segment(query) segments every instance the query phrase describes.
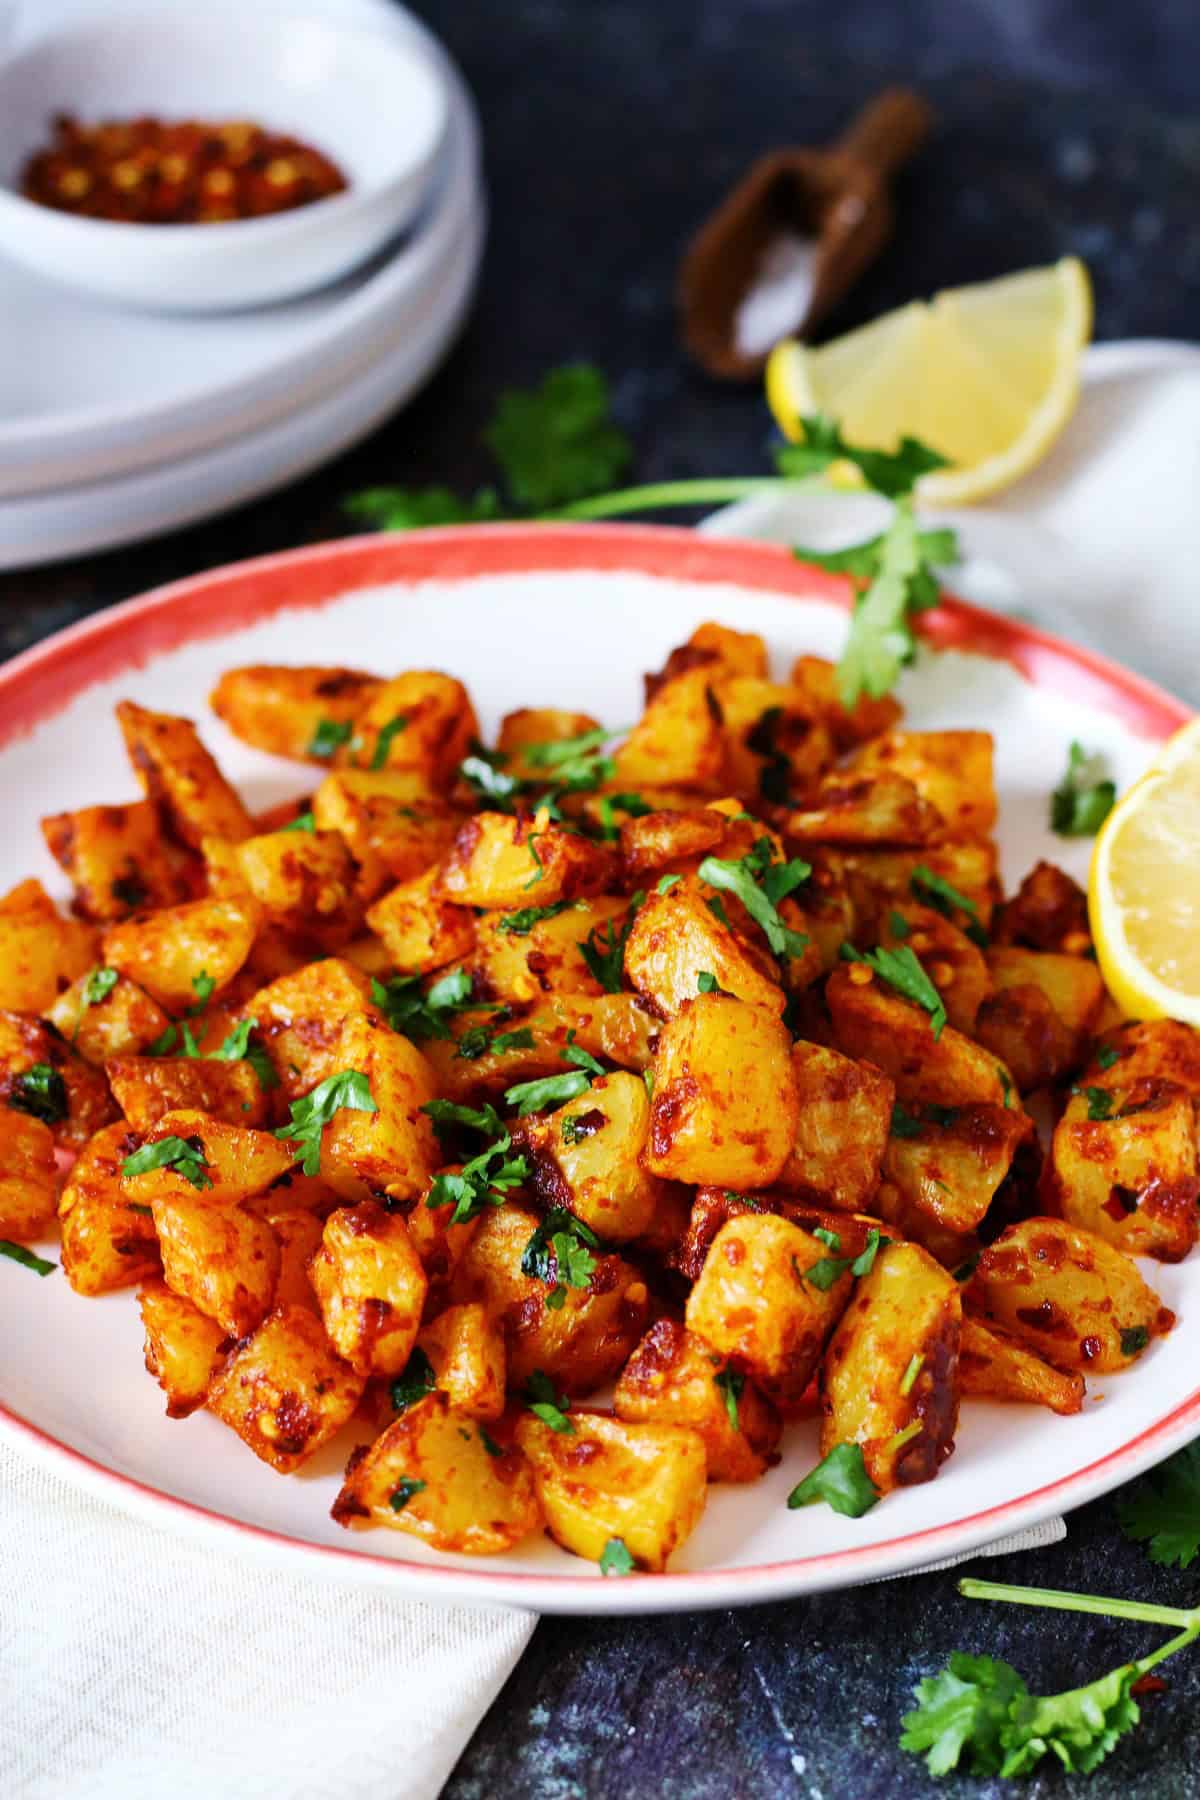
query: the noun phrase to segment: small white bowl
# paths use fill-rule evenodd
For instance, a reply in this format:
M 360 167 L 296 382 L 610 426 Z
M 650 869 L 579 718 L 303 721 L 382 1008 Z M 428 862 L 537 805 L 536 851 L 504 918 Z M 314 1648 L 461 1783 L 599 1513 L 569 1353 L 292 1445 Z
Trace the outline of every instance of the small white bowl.
M 174 7 L 88 15 L 35 42 L 0 64 L 0 249 L 55 280 L 123 304 L 173 311 L 218 311 L 271 303 L 325 285 L 364 261 L 411 222 L 427 192 L 450 117 L 443 74 L 418 44 L 334 25 L 320 18 L 206 1 L 192 13 Z M 80 218 L 25 199 L 18 190 L 26 158 L 47 140 L 53 114 L 71 112 L 87 122 L 150 114 L 169 120 L 248 120 L 307 140 L 337 161 L 350 183 L 345 192 L 290 212 L 223 224 L 144 225 Z

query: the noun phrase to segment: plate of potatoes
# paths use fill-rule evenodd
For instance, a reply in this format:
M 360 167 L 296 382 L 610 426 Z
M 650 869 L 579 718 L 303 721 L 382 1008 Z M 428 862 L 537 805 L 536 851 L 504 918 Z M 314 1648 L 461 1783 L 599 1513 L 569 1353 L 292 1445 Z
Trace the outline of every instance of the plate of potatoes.
M 1104 988 L 1087 923 L 1088 811 L 1051 804 L 1068 779 L 1124 788 L 1187 715 L 1181 703 L 1084 651 L 949 599 L 922 618 L 920 652 L 893 692 L 848 702 L 836 676 L 852 588 L 781 550 L 661 528 L 494 526 L 345 541 L 212 572 L 97 615 L 0 668 L 0 766 L 10 821 L 0 853 L 0 1433 L 96 1494 L 179 1529 L 435 1598 L 587 1613 L 732 1606 L 875 1578 L 960 1554 L 1104 1493 L 1200 1430 L 1200 1383 L 1188 1345 L 1196 1296 L 1198 1035 L 1175 1020 L 1126 1020 Z

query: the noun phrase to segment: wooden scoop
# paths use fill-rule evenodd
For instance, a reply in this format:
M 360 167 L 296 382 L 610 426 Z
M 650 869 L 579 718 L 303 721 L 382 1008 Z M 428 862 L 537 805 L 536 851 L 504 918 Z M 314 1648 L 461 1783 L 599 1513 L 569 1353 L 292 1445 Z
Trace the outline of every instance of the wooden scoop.
M 894 225 L 888 185 L 894 172 L 915 153 L 930 131 L 933 114 L 925 101 L 908 89 L 889 89 L 868 105 L 838 142 L 827 148 L 787 148 L 762 157 L 693 238 L 680 269 L 679 292 L 686 348 L 710 374 L 729 380 L 748 380 L 760 374 L 772 345 L 752 348 L 738 343 L 738 313 L 744 299 L 764 278 L 764 259 L 774 245 L 808 239 L 814 246 L 809 280 L 801 273 L 794 285 L 800 313 L 774 337 L 808 334 L 844 295 L 886 244 Z

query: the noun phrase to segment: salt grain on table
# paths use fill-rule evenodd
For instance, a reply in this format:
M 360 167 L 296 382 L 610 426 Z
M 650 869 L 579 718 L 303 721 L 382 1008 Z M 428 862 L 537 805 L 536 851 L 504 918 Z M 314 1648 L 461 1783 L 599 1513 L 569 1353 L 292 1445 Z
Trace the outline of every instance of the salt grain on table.
M 735 323 L 735 340 L 738 351 L 745 356 L 757 356 L 769 352 L 777 342 L 799 326 L 808 311 L 813 292 L 816 255 L 816 242 L 789 232 L 780 234 L 771 241 L 762 258 L 756 278 L 739 305 Z

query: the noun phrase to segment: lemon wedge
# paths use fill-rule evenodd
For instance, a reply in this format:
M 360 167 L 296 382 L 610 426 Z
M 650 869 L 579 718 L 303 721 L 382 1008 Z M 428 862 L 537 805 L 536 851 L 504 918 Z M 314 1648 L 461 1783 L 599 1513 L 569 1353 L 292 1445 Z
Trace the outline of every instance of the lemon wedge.
M 914 302 L 817 349 L 787 339 L 774 348 L 766 366 L 766 398 L 778 425 L 791 441 L 802 439 L 804 414 L 832 415 L 849 443 L 892 451 L 905 433 L 917 437 L 948 459 L 952 466 L 920 477 L 916 493 L 927 504 L 955 505 L 977 500 L 1010 485 L 1043 457 L 1072 415 L 1080 387 L 1079 358 L 1092 330 L 1091 288 L 1086 268 L 1076 257 L 1056 264 L 941 293 L 928 303 Z
M 1089 912 L 1096 953 L 1108 987 L 1123 1010 L 1132 1017 L 1171 1017 L 1200 1026 L 1200 722 L 1199 718 L 1182 727 L 1161 749 L 1152 768 L 1123 796 L 1106 821 L 1095 843 L 1089 879 Z

